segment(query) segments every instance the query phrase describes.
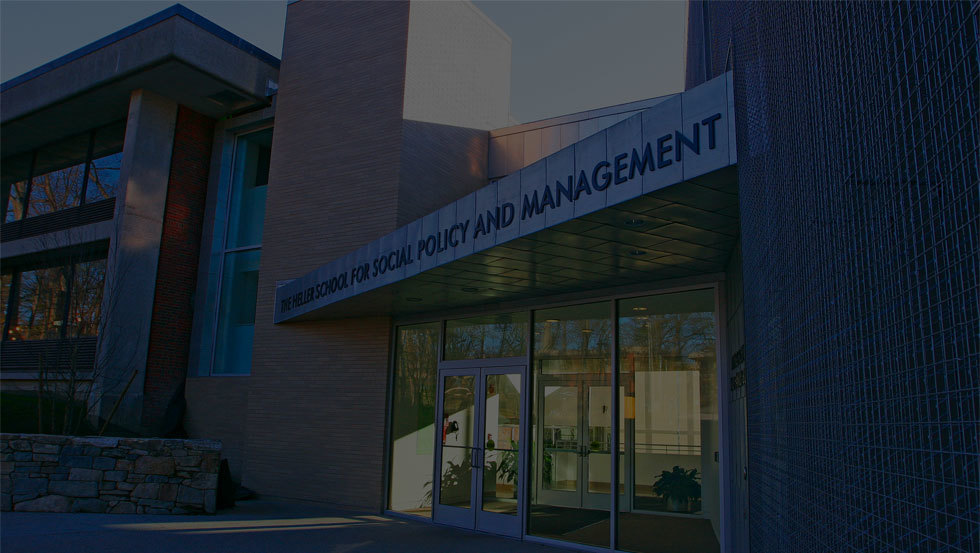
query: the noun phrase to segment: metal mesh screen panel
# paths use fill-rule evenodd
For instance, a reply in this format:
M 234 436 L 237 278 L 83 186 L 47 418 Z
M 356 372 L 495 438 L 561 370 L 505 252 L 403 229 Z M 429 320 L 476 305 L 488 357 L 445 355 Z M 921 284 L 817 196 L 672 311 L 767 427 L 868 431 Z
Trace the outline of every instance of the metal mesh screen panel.
M 980 153 L 980 61 L 978 3 L 711 3 L 707 5 L 708 41 L 689 50 L 688 85 L 702 81 L 706 46 L 712 75 L 734 68 L 743 256 L 749 465 L 749 538 L 752 551 L 904 551 L 957 552 L 980 550 L 980 337 Z M 689 41 L 696 43 L 702 35 L 692 19 Z

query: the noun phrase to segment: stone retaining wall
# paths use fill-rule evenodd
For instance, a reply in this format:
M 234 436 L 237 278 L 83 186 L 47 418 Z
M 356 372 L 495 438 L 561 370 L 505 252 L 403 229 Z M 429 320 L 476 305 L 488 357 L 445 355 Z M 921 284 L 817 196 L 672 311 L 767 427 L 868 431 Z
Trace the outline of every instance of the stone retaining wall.
M 0 511 L 19 511 L 176 514 L 215 513 L 221 442 L 209 440 L 144 439 L 15 434 L 0 434 Z

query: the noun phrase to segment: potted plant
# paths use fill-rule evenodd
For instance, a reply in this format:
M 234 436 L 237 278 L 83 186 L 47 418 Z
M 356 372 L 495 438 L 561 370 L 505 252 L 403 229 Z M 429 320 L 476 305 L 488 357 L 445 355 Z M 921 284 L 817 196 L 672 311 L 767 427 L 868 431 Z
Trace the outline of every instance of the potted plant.
M 487 479 L 493 477 L 494 485 L 498 478 L 505 483 L 513 483 L 512 495 L 509 497 L 515 497 L 517 489 L 518 455 L 518 444 L 514 440 L 510 440 L 510 449 L 506 450 L 497 450 L 499 453 L 499 461 L 491 461 L 488 465 L 488 472 Z
M 699 500 L 701 496 L 701 486 L 698 480 L 700 479 L 697 468 L 688 470 L 675 465 L 671 471 L 663 471 L 652 486 L 653 492 L 665 500 L 667 510 L 673 512 L 691 512 L 691 500 Z

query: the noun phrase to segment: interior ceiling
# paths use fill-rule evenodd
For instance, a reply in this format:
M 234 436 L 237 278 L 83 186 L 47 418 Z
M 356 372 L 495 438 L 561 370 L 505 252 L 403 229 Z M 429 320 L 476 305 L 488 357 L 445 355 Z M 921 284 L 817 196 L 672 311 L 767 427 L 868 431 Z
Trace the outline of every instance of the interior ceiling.
M 737 180 L 734 166 L 691 181 L 686 181 L 477 253 L 386 286 L 323 307 L 293 320 L 341 318 L 371 315 L 405 315 L 480 306 L 622 286 L 652 283 L 657 281 L 723 272 L 739 235 Z
M 61 102 L 3 124 L 0 145 L 4 157 L 15 155 L 114 121 L 125 119 L 128 115 L 130 95 L 134 89 L 146 89 L 169 98 L 211 118 L 219 119 L 227 115 L 269 105 L 269 99 L 257 97 L 230 85 L 176 59 L 171 59 L 152 67 L 143 69 L 129 76 L 81 93 Z

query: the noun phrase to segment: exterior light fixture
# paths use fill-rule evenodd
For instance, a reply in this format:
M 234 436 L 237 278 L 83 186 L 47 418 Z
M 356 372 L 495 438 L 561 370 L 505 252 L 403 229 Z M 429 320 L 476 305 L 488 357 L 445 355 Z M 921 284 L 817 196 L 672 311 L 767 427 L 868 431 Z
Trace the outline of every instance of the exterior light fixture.
M 634 228 L 642 226 L 645 224 L 645 221 L 639 219 L 632 218 L 625 220 L 624 225 L 627 227 Z

